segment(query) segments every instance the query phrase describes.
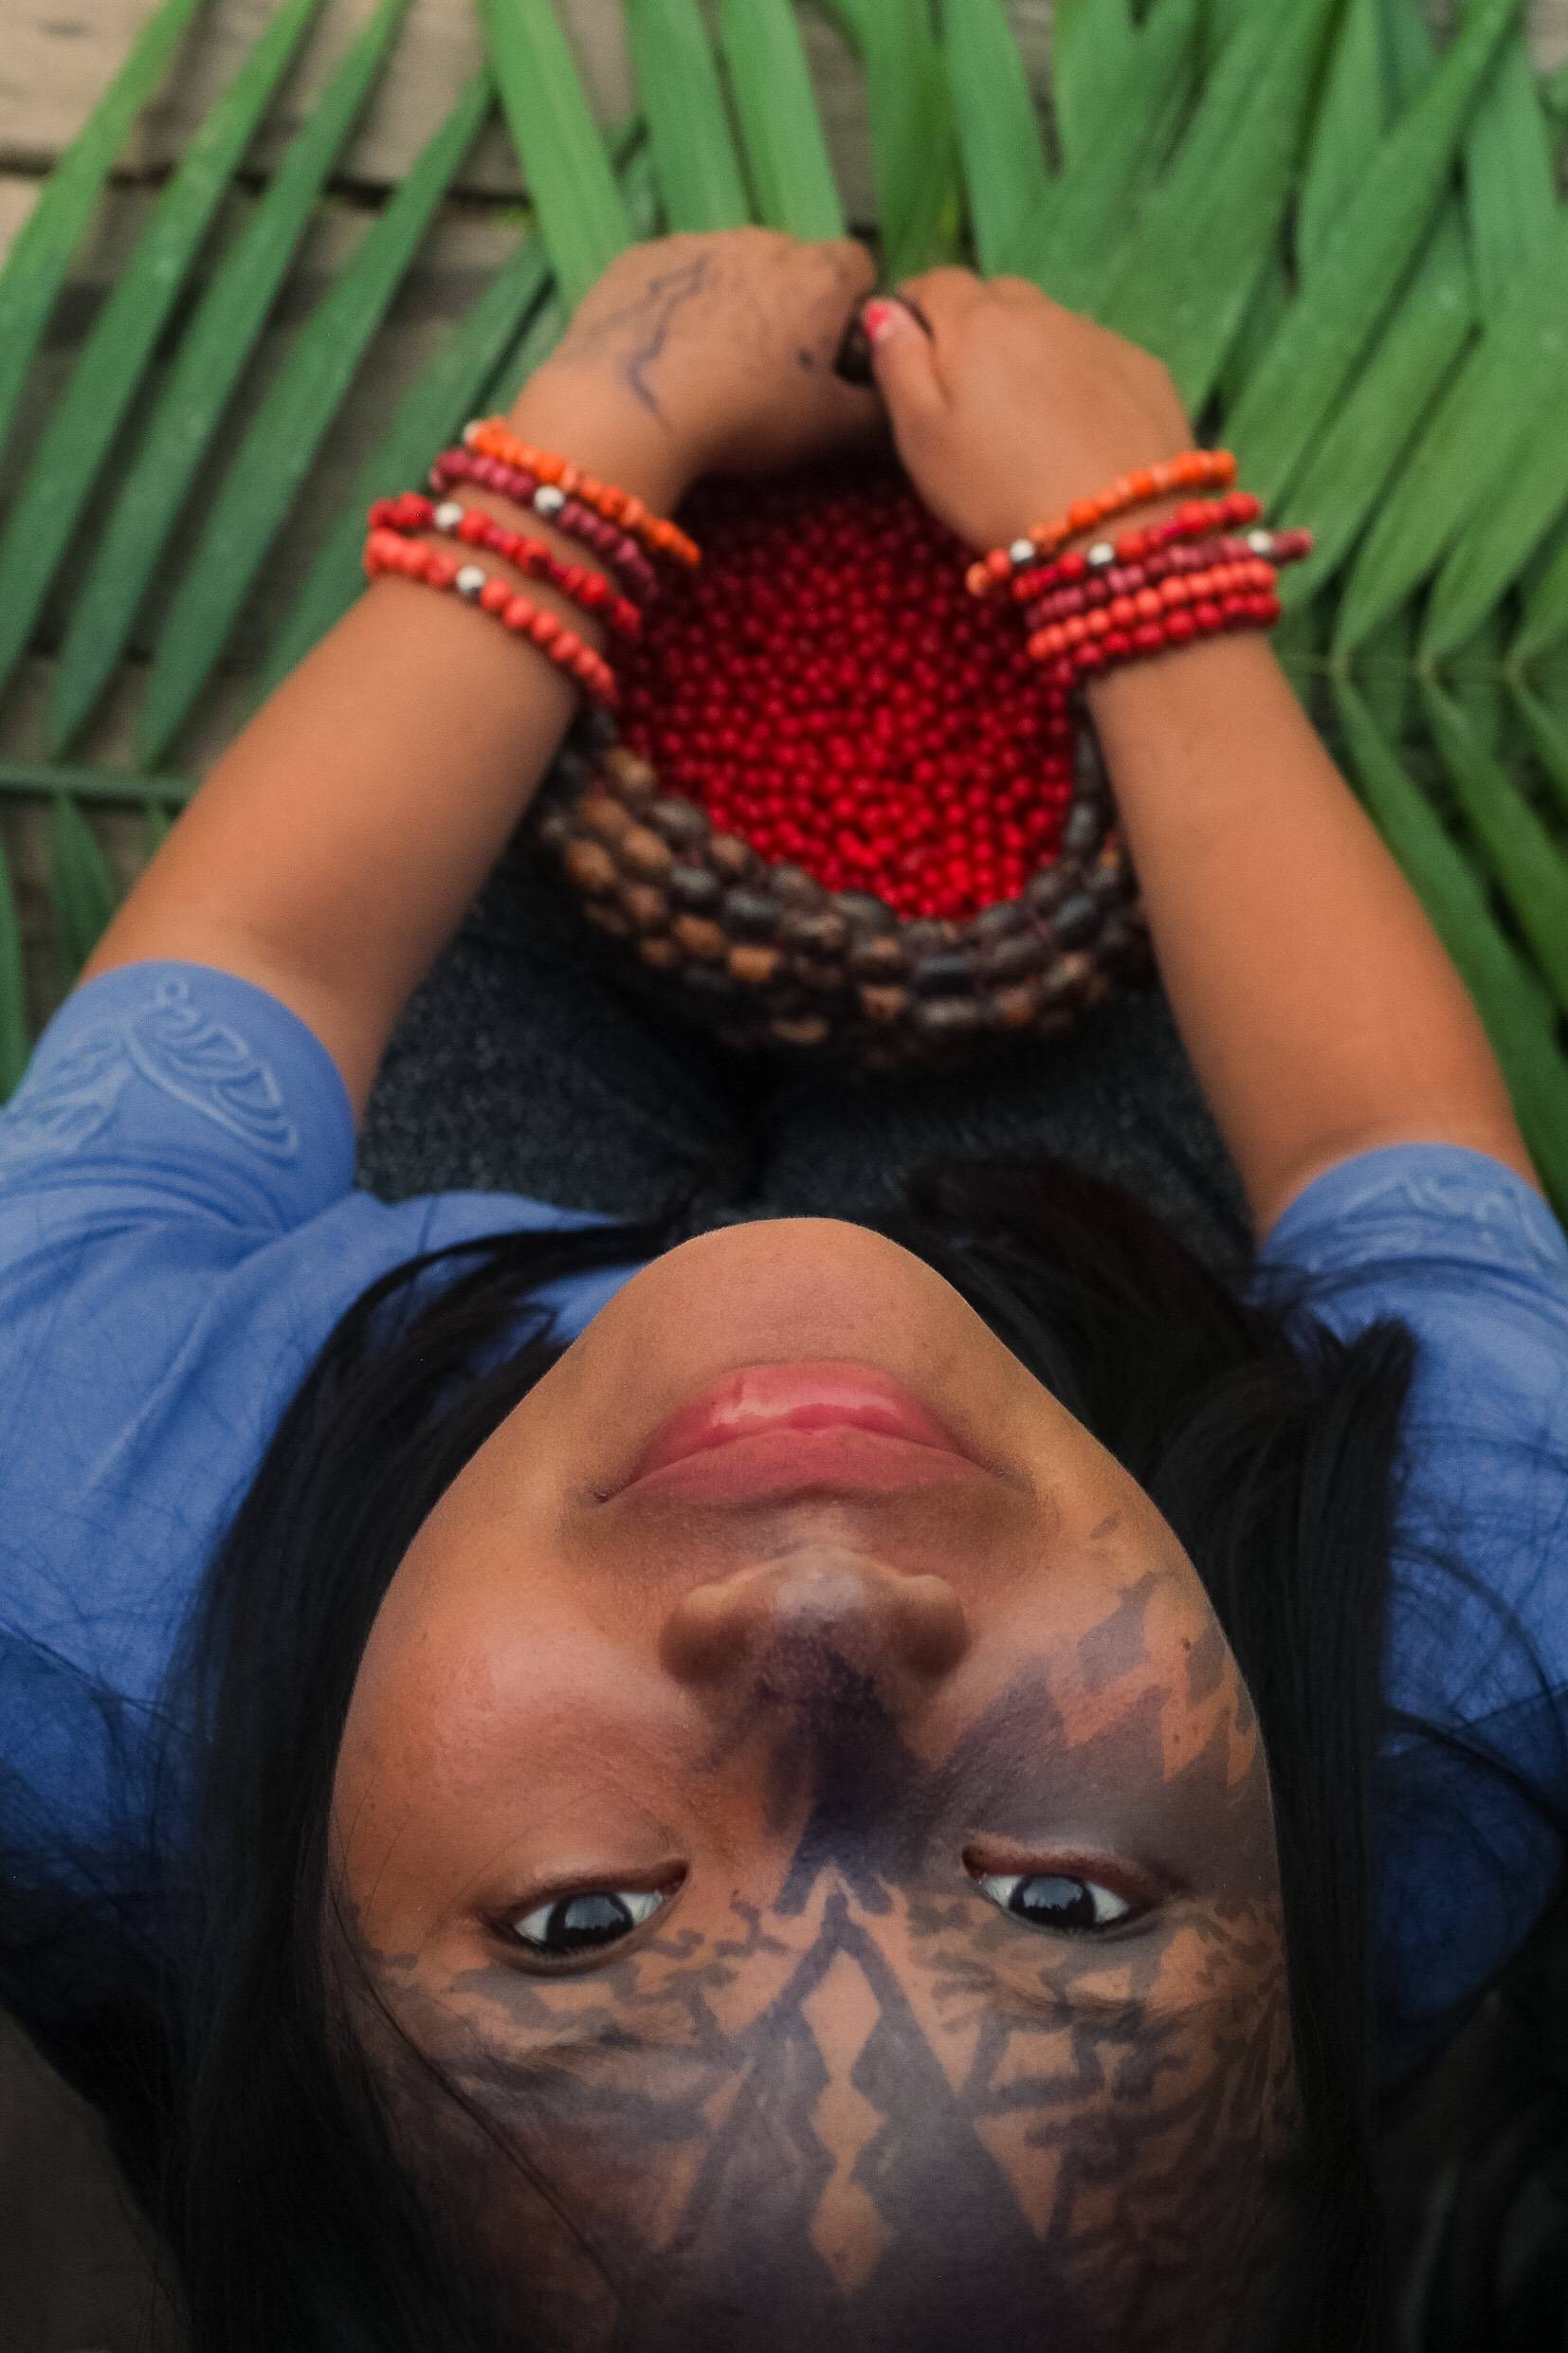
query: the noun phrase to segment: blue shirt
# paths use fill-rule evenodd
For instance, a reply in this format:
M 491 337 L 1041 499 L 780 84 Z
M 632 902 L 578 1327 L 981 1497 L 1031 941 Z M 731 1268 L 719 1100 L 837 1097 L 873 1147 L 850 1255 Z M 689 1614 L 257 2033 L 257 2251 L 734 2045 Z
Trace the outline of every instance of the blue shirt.
M 355 1185 L 355 1121 L 339 1071 L 315 1032 L 268 992 L 211 966 L 156 959 L 116 968 L 78 988 L 51 1019 L 0 1122 L 0 1760 L 9 1836 L 45 1855 L 67 1846 L 98 1855 L 110 1884 L 146 1789 L 160 1684 L 203 1570 L 302 1376 L 337 1318 L 374 1280 L 410 1256 L 495 1232 L 611 1223 L 513 1195 L 456 1190 L 388 1205 Z M 1310 1273 L 1312 1311 L 1345 1336 L 1388 1313 L 1408 1321 L 1420 1346 L 1404 1437 L 1385 1691 L 1395 1706 L 1486 1742 L 1521 1778 L 1517 1791 L 1390 1732 L 1380 1785 L 1380 1950 L 1387 2069 L 1398 2073 L 1431 2045 L 1444 2017 L 1516 1947 L 1552 1893 L 1562 1852 L 1534 1803 L 1568 1807 L 1568 1238 L 1534 1188 L 1489 1156 L 1448 1144 L 1404 1144 L 1360 1155 L 1319 1176 L 1288 1208 L 1259 1252 L 1251 1285 L 1261 1300 L 1278 1274 Z M 574 1338 L 636 1267 L 626 1265 L 544 1289 Z M 1424 1554 L 1433 1541 L 1456 1551 L 1469 1581 L 1458 1589 Z

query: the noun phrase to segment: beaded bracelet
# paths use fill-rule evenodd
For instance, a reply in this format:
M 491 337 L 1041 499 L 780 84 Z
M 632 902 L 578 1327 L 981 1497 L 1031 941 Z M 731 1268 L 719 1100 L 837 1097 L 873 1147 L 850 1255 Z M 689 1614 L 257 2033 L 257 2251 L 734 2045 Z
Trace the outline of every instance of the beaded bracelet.
M 1202 571 L 1219 564 L 1262 560 L 1276 571 L 1312 552 L 1312 535 L 1303 530 L 1283 533 L 1254 532 L 1245 538 L 1221 534 L 1158 550 L 1140 561 L 1116 564 L 1089 574 L 1074 585 L 1065 585 L 1022 606 L 1027 624 L 1034 629 L 1106 604 L 1117 597 L 1140 593 L 1176 575 Z
M 1048 625 L 1029 636 L 1029 651 L 1038 660 L 1049 660 L 1071 651 L 1076 646 L 1098 639 L 1103 642 L 1145 624 L 1160 623 L 1169 613 L 1243 596 L 1274 600 L 1277 576 L 1272 567 L 1257 557 L 1241 562 L 1214 565 L 1205 571 L 1172 576 L 1158 586 L 1113 598 L 1109 603 Z
M 1173 545 L 1210 537 L 1259 523 L 1263 513 L 1263 502 L 1251 493 L 1233 492 L 1217 500 L 1189 502 L 1158 523 L 1145 525 L 1062 556 L 1049 564 L 1021 573 L 1010 584 L 1012 595 L 1020 601 L 1045 593 L 1058 586 L 1075 584 L 1118 565 L 1134 563 Z
M 1117 479 L 1104 492 L 1074 502 L 1062 516 L 1035 527 L 1006 547 L 993 550 L 970 567 L 965 579 L 972 594 L 983 598 L 1018 571 L 1032 567 L 1054 555 L 1068 539 L 1094 529 L 1113 516 L 1184 489 L 1227 488 L 1235 480 L 1236 461 L 1231 452 L 1194 450 L 1176 459 Z
M 1280 619 L 1282 607 L 1272 592 L 1214 591 L 1194 602 L 1167 611 L 1159 620 L 1142 619 L 1130 628 L 1111 628 L 1089 633 L 1058 655 L 1038 655 L 1048 685 L 1060 689 L 1075 689 L 1088 676 L 1201 639 L 1242 628 L 1268 629 Z
M 392 530 L 379 527 L 371 530 L 364 547 L 364 569 L 372 578 L 394 572 L 439 590 L 449 591 L 493 614 L 516 634 L 528 637 L 559 666 L 568 671 L 594 701 L 607 708 L 615 708 L 619 698 L 613 673 L 598 654 L 556 616 L 514 592 L 510 584 L 473 565 L 460 567 L 441 554 Z
M 641 631 L 642 616 L 636 605 L 619 594 L 601 575 L 562 560 L 540 541 L 523 533 L 509 531 L 487 515 L 448 500 L 438 504 L 418 493 L 408 492 L 394 499 L 374 501 L 368 513 L 369 524 L 410 535 L 430 529 L 496 553 L 529 576 L 544 579 L 603 619 L 615 633 L 634 641 Z
M 1211 569 L 1219 564 L 1274 560 L 1242 538 L 1231 535 L 1216 535 L 1209 538 L 1161 551 L 1139 563 L 1117 565 L 1091 575 L 1076 585 L 1063 586 L 1020 607 L 1029 627 L 1039 628 L 1106 605 L 1119 597 L 1137 594 L 1172 577 Z
M 538 451 L 517 438 L 501 417 L 471 421 L 463 430 L 463 442 L 469 448 L 532 473 L 621 524 L 654 551 L 692 569 L 702 561 L 697 545 L 672 522 L 652 514 L 638 498 L 613 485 L 604 484 L 556 453 Z
M 533 474 L 487 457 L 456 448 L 440 454 L 427 477 L 432 489 L 443 495 L 459 483 L 471 483 L 492 490 L 538 515 L 558 530 L 602 556 L 616 573 L 624 589 L 642 605 L 651 603 L 661 590 L 657 574 L 638 542 L 592 508 Z

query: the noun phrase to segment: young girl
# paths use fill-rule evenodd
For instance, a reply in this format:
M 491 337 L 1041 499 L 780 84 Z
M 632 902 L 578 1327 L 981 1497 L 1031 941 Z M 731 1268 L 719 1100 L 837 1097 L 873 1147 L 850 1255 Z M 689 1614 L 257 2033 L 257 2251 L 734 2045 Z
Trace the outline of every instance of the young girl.
M 8 2001 L 109 2116 L 121 2161 L 167 2236 L 194 2345 L 235 2353 L 496 2345 L 940 2353 L 975 2344 L 1197 2352 L 1374 2343 L 1381 2293 L 1370 2155 L 1376 2097 L 1434 2051 L 1547 1906 L 1562 1854 L 1568 1258 L 1468 994 L 1256 629 L 1128 663 L 1086 687 L 1174 1013 L 1251 1213 L 1246 1264 L 1227 1272 L 1127 1192 L 1046 1155 L 930 1169 L 878 1213 L 798 1216 L 760 1192 L 699 1215 L 689 1185 L 635 1223 L 517 1195 L 445 1190 L 392 1204 L 355 1187 L 356 1134 L 393 1024 L 506 846 L 579 703 L 578 677 L 458 596 L 379 577 L 223 758 L 109 928 L 0 1121 Z M 616 261 L 511 411 L 515 433 L 669 517 L 700 476 L 781 468 L 892 441 L 920 498 L 977 553 L 1189 448 L 1193 431 L 1159 365 L 1018 282 L 939 268 L 866 309 L 875 387 L 846 383 L 832 362 L 873 279 L 865 249 L 751 230 L 656 241 Z M 469 484 L 460 498 L 581 561 L 551 516 Z M 490 556 L 483 566 L 604 648 L 581 604 Z

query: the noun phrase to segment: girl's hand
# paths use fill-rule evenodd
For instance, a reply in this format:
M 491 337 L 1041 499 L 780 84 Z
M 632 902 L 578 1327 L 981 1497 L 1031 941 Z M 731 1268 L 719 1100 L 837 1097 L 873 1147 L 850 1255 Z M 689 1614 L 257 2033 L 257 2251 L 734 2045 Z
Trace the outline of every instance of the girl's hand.
M 945 266 L 905 282 L 898 291 L 917 306 L 930 332 L 896 299 L 887 299 L 891 332 L 871 336 L 873 368 L 903 465 L 926 506 L 977 551 L 1003 545 L 1126 473 L 1176 456 L 1194 446 L 1192 429 L 1165 367 L 1141 349 L 1053 302 L 1026 280 L 1005 276 L 984 281 L 966 269 Z
M 875 283 L 875 265 L 867 249 L 853 239 L 809 242 L 755 226 L 721 232 L 674 235 L 639 244 L 621 254 L 582 300 L 561 342 L 525 385 L 511 413 L 516 429 L 593 470 L 620 463 L 614 480 L 669 504 L 701 474 L 781 471 L 857 442 L 885 439 L 885 420 L 877 392 L 835 376 L 832 364 L 855 309 Z

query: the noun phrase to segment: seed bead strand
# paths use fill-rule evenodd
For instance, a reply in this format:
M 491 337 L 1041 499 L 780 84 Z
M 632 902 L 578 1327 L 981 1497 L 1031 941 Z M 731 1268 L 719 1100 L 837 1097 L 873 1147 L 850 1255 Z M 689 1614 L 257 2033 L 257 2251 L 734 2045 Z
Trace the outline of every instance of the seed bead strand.
M 1061 586 L 1077 584 L 1117 565 L 1135 563 L 1174 545 L 1246 528 L 1261 521 L 1263 502 L 1250 493 L 1233 492 L 1218 500 L 1190 502 L 1161 522 L 1134 529 L 1113 539 L 1096 541 L 1085 550 L 1069 551 L 1048 565 L 1020 574 L 1011 584 L 1010 593 L 1024 602 Z
M 489 516 L 451 501 L 437 503 L 420 494 L 411 492 L 374 502 L 367 517 L 371 526 L 391 529 L 406 536 L 431 530 L 501 556 L 525 575 L 543 579 L 603 619 L 611 630 L 629 640 L 635 640 L 643 624 L 638 607 L 619 594 L 601 575 L 561 559 L 542 542 L 523 533 L 508 531 Z
M 1153 619 L 1159 605 L 1185 605 L 1193 596 L 1178 581 L 1225 567 L 1234 588 L 1276 588 L 1281 564 L 1297 560 L 1296 549 L 1273 557 L 1262 554 L 1261 533 L 1249 539 L 1217 537 L 1179 548 L 1169 548 L 1139 565 L 1118 565 L 1079 588 L 1060 588 L 1024 611 L 1024 623 L 1032 630 L 1051 629 L 1093 611 L 1114 611 L 1117 626 L 1131 626 L 1128 606 L 1133 601 L 1140 620 Z
M 1256 558 L 1244 563 L 1218 565 L 1207 571 L 1169 578 L 1157 588 L 1148 588 L 1033 632 L 1027 643 L 1035 659 L 1048 660 L 1094 639 L 1106 644 L 1120 633 L 1135 631 L 1140 625 L 1159 623 L 1183 609 L 1194 612 L 1201 607 L 1229 598 L 1267 598 L 1276 603 L 1274 568 Z
M 651 513 L 640 500 L 617 486 L 603 483 L 556 453 L 534 449 L 514 435 L 501 418 L 472 420 L 464 429 L 462 439 L 467 447 L 535 475 L 617 522 L 655 553 L 691 570 L 701 563 L 701 552 L 696 543 L 671 521 Z
M 1115 565 L 1088 576 L 1078 585 L 1060 588 L 1024 606 L 1025 621 L 1036 629 L 1155 588 L 1176 575 L 1209 570 L 1219 564 L 1262 563 L 1271 574 L 1311 552 L 1311 534 L 1304 532 L 1275 534 L 1257 532 L 1243 538 L 1231 534 L 1163 549 L 1138 563 Z
M 613 709 L 619 701 L 614 675 L 599 654 L 558 617 L 514 592 L 510 584 L 473 565 L 460 567 L 438 552 L 390 528 L 373 527 L 364 545 L 364 570 L 372 579 L 392 573 L 454 594 L 492 614 L 515 634 L 528 638 L 604 708 Z
M 1218 575 L 1211 575 L 1206 593 L 1191 604 L 1167 610 L 1161 618 L 1139 620 L 1132 628 L 1111 627 L 1103 611 L 1063 625 L 1064 647 L 1054 652 L 1035 651 L 1048 682 L 1059 688 L 1079 686 L 1089 676 L 1225 632 L 1244 629 L 1270 629 L 1282 616 L 1278 597 L 1267 591 L 1225 590 Z M 1077 630 L 1085 632 L 1074 641 L 1067 632 Z M 1103 629 L 1089 627 L 1096 622 L 1108 622 Z
M 1062 587 L 1023 606 L 1023 616 L 1030 627 L 1042 627 L 1105 605 L 1119 597 L 1134 594 L 1178 575 L 1212 569 L 1216 564 L 1260 560 L 1273 562 L 1263 550 L 1233 535 L 1217 535 L 1212 538 L 1160 552 L 1139 564 L 1114 566 L 1078 585 Z
M 469 483 L 493 491 L 535 514 L 603 557 L 617 575 L 624 591 L 645 608 L 660 593 L 660 578 L 638 542 L 592 508 L 533 474 L 461 448 L 441 453 L 427 477 L 431 489 L 443 497 L 459 483 Z
M 1188 489 L 1227 488 L 1235 481 L 1236 461 L 1231 452 L 1193 450 L 1171 461 L 1120 478 L 1103 492 L 1074 502 L 1063 515 L 1034 527 L 1005 547 L 994 549 L 970 566 L 965 575 L 970 593 L 983 600 L 1018 572 L 1037 566 L 1053 556 L 1069 539 L 1096 529 L 1115 516 Z

